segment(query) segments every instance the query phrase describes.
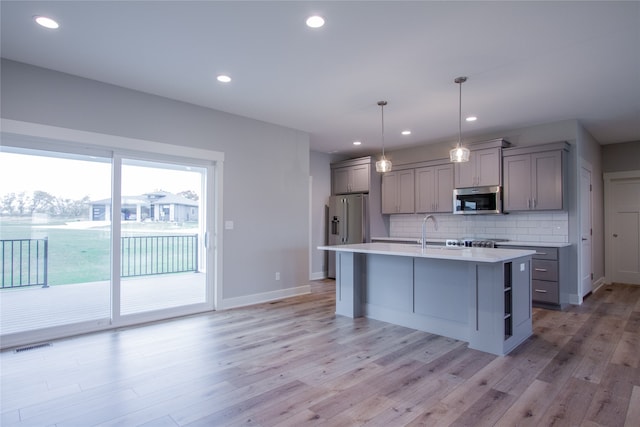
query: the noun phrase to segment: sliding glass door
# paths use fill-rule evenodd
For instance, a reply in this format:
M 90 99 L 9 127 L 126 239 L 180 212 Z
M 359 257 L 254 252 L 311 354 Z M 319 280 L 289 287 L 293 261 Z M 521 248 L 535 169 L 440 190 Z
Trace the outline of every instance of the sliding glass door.
M 165 152 L 161 154 L 91 149 L 77 144 L 17 140 L 15 145 L 4 144 L 13 141 L 7 137 L 0 148 L 0 334 L 2 347 L 31 342 L 37 342 L 56 337 L 210 310 L 214 308 L 214 252 L 206 246 L 209 226 L 213 230 L 214 218 L 208 194 L 213 194 L 215 163 L 199 159 L 187 159 Z
M 111 193 L 111 159 L 98 155 L 87 155 L 1 147 L 0 156 L 0 255 L 2 264 L 0 268 L 0 332 L 2 336 L 81 323 L 108 324 L 111 317 L 110 292 L 111 223 L 108 216 L 91 211 L 91 206 L 101 200 L 108 200 Z
M 206 169 L 192 165 L 129 159 L 123 159 L 121 171 L 120 235 L 120 301 L 121 315 L 206 303 L 206 272 L 204 258 L 204 236 L 206 212 L 205 193 Z

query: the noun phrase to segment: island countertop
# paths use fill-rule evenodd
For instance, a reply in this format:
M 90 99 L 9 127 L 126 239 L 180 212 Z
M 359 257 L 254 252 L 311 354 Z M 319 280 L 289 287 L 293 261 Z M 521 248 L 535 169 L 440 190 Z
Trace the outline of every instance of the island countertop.
M 436 246 L 429 245 L 423 250 L 419 244 L 408 244 L 386 243 L 376 242 L 378 243 L 370 243 L 324 246 L 319 246 L 318 249 L 331 251 L 386 255 L 420 258 L 426 258 L 450 260 L 491 263 L 508 261 L 514 259 L 535 254 L 535 250 L 507 249 L 485 248 L 474 247 L 468 248 Z

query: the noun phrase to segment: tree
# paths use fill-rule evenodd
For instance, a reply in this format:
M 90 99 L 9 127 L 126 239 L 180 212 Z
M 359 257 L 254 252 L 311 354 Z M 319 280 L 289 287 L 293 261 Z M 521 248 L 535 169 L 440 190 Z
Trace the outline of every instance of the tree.
M 44 191 L 37 191 L 39 190 L 33 192 L 33 196 L 31 197 L 29 211 L 30 209 L 30 214 L 37 213 L 45 213 L 56 214 L 55 210 L 56 202 L 56 198 L 50 194 Z
M 176 194 L 178 195 L 185 198 L 195 201 L 197 201 L 199 200 L 199 196 L 192 190 L 186 190 L 178 193 Z

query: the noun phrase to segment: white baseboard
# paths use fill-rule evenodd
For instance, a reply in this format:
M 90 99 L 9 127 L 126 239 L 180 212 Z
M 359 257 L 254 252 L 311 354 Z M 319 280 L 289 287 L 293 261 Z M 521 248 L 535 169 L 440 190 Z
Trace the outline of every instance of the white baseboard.
M 314 272 L 316 273 L 311 273 L 310 278 L 310 280 L 319 280 L 326 279 L 327 277 L 327 273 L 325 272 Z
M 581 305 L 582 301 L 582 300 L 578 294 L 569 294 L 569 304 L 576 305 Z
M 233 298 L 223 299 L 219 304 L 218 309 L 221 310 L 245 306 L 257 304 L 291 297 L 310 293 L 310 285 L 303 285 L 298 287 L 279 290 Z
M 606 281 L 605 277 L 601 277 L 593 283 L 593 288 L 592 292 L 594 293 L 597 291 L 603 286 L 607 285 L 607 281 Z

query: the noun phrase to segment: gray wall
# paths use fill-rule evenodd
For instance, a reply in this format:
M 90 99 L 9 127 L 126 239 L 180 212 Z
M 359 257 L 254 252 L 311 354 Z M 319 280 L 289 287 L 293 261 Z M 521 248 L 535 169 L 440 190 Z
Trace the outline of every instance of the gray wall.
M 327 262 L 328 252 L 315 249 L 320 245 L 328 244 L 327 226 L 328 212 L 328 204 L 331 193 L 331 174 L 330 170 L 331 158 L 329 154 L 312 151 L 310 153 L 310 171 L 312 183 L 311 218 L 311 247 L 310 249 L 311 279 L 321 279 L 326 277 L 328 266 Z
M 3 118 L 212 150 L 224 153 L 224 220 L 234 220 L 235 230 L 224 230 L 223 277 L 223 299 L 239 298 L 262 294 L 306 285 L 309 277 L 308 257 L 309 237 L 309 135 L 302 132 L 201 107 L 3 59 L 1 71 L 1 113 Z M 281 272 L 281 280 L 275 281 L 275 271 Z
M 602 146 L 602 168 L 604 173 L 614 172 L 635 171 L 640 170 L 640 141 L 639 141 L 607 145 Z

